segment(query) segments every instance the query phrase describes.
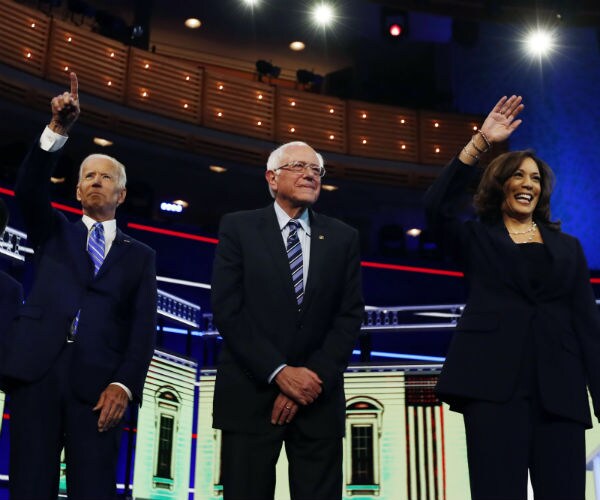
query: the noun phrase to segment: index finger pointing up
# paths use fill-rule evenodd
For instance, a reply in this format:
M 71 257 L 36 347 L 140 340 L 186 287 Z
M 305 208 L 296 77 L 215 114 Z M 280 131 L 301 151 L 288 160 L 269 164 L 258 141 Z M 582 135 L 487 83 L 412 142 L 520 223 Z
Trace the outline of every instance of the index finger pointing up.
M 78 99 L 78 80 L 76 75 L 73 71 L 70 74 L 70 92 L 72 96 L 72 97 L 76 102 Z

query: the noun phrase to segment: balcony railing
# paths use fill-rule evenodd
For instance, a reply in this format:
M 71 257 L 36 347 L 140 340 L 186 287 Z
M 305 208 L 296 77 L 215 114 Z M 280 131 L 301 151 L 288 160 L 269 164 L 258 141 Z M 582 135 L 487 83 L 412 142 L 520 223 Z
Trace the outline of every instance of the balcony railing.
M 125 116 L 105 106 L 86 104 L 80 120 L 116 133 L 165 144 L 169 146 L 244 161 L 250 164 L 262 164 L 271 146 L 264 143 L 304 140 L 319 150 L 351 156 L 358 160 L 353 162 L 337 158 L 327 163 L 330 176 L 365 181 L 425 188 L 438 173 L 430 167 L 445 164 L 477 129 L 482 120 L 481 116 L 424 111 L 337 98 L 257 81 L 211 63 L 204 65 L 181 58 L 153 53 L 130 47 L 92 32 L 87 28 L 54 18 L 11 0 L 0 0 L 0 44 L 0 62 L 41 78 L 67 86 L 69 71 L 77 72 L 81 91 L 132 108 L 180 122 L 256 139 L 254 143 L 245 144 L 238 140 L 226 144 L 215 137 L 209 139 L 192 129 L 179 128 L 164 120 L 160 126 L 150 120 Z M 47 109 L 50 96 L 43 95 L 30 85 L 6 77 L 0 69 L 0 96 L 34 107 Z

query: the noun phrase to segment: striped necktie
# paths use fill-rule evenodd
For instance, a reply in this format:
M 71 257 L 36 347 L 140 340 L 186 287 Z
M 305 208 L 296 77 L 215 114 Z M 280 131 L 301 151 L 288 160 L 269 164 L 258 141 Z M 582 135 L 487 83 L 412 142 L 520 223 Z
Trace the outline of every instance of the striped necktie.
M 286 250 L 291 272 L 294 290 L 298 306 L 302 304 L 304 295 L 303 276 L 303 259 L 302 250 L 298 235 L 298 229 L 300 225 L 298 221 L 291 218 L 288 224 L 290 230 L 287 240 L 287 245 Z
M 96 222 L 91 229 L 88 240 L 87 250 L 94 265 L 94 275 L 95 277 L 104 260 L 105 246 L 104 228 L 101 222 Z M 67 342 L 73 342 L 77 332 L 81 310 L 79 310 L 73 320 L 71 326 L 70 332 L 67 338 Z
M 101 222 L 96 222 L 92 227 L 89 237 L 87 250 L 91 258 L 94 265 L 94 275 L 97 274 L 104 260 L 105 248 L 104 228 Z

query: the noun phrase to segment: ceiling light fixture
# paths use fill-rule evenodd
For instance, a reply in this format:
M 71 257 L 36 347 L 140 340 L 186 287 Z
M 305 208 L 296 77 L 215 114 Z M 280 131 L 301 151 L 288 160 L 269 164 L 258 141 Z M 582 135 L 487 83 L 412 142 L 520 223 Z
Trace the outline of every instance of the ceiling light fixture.
M 97 146 L 105 147 L 112 146 L 113 144 L 113 142 L 109 140 L 102 138 L 98 137 L 94 137 L 93 140 L 94 144 L 99 145 Z
M 540 28 L 529 33 L 525 39 L 525 43 L 527 50 L 530 55 L 539 57 L 540 58 L 549 55 L 555 47 L 555 34 L 551 31 Z
M 195 29 L 199 28 L 202 24 L 200 20 L 196 18 L 189 18 L 184 21 L 185 26 L 191 29 Z
M 321 188 L 326 191 L 330 192 L 338 190 L 338 186 L 333 185 L 329 184 L 322 184 Z
M 215 165 L 210 165 L 209 168 L 212 172 L 219 173 L 223 173 L 227 171 L 227 168 L 221 166 Z
M 289 44 L 289 48 L 293 51 L 300 51 L 304 50 L 306 46 L 305 45 L 302 41 L 294 41 Z
M 335 17 L 335 12 L 332 6 L 323 2 L 322 4 L 318 5 L 313 8 L 312 15 L 313 21 L 318 25 L 322 27 L 326 27 L 331 25 L 334 21 Z

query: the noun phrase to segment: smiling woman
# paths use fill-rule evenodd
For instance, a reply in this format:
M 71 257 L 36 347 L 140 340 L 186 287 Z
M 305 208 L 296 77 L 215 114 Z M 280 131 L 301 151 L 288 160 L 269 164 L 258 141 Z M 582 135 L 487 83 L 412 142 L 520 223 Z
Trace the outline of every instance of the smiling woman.
M 540 233 L 536 228 L 535 219 L 555 229 L 560 228 L 560 223 L 550 221 L 550 199 L 554 183 L 554 175 L 550 167 L 531 151 L 518 151 L 502 154 L 492 161 L 485 171 L 474 199 L 475 207 L 480 218 L 490 223 L 494 223 L 501 218 L 515 244 L 533 241 L 542 242 Z M 527 235 L 524 240 L 522 235 Z
M 560 231 L 560 223 L 550 221 L 550 199 L 554 178 L 551 169 L 530 151 L 509 152 L 499 156 L 485 169 L 474 199 L 478 219 L 464 222 L 460 216 L 461 200 L 470 182 L 482 172 L 476 166 L 480 156 L 496 144 L 508 139 L 521 123 L 517 117 L 523 109 L 520 96 L 500 99 L 480 128 L 455 159 L 449 164 L 427 192 L 426 205 L 429 224 L 442 248 L 461 264 L 468 282 L 469 294 L 463 315 L 459 321 L 436 390 L 438 397 L 464 416 L 472 499 L 479 500 L 498 498 L 526 498 L 529 471 L 535 496 L 551 499 L 583 499 L 585 491 L 585 428 L 592 427 L 586 385 L 592 395 L 596 416 L 600 415 L 600 373 L 597 369 L 597 360 L 600 355 L 600 321 L 589 279 L 587 264 L 578 240 Z

